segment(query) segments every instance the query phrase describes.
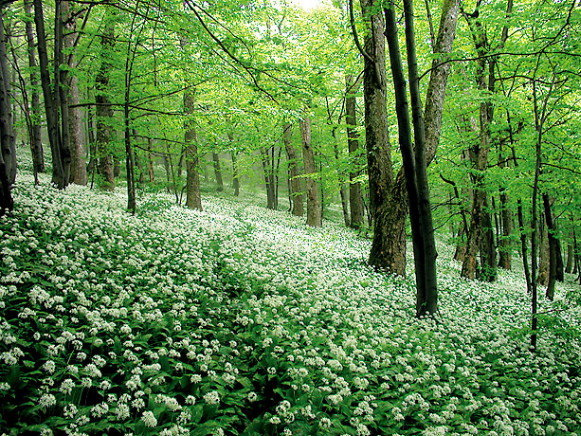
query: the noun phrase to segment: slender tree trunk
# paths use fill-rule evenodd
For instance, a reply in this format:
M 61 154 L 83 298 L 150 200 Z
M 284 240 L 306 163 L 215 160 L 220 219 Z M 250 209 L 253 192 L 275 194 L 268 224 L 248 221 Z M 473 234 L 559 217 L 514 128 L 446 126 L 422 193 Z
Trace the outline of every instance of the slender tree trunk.
M 221 168 L 220 158 L 218 153 L 213 151 L 212 155 L 213 165 L 215 176 L 217 187 L 217 192 L 223 192 L 224 190 L 224 185 Z
M 348 75 L 346 78 L 345 116 L 347 126 L 348 148 L 350 159 L 350 165 L 352 169 L 349 174 L 349 199 L 350 213 L 349 220 L 350 226 L 357 229 L 363 226 L 364 212 L 361 190 L 361 183 L 356 181 L 360 174 L 359 149 L 359 135 L 357 131 L 356 94 L 360 82 L 354 80 L 353 76 Z
M 60 67 L 62 63 L 62 38 L 63 24 L 61 14 L 63 6 L 62 2 L 56 2 L 55 17 L 55 66 L 54 83 L 52 83 L 49 67 L 47 43 L 44 20 L 43 4 L 41 0 L 33 0 L 34 10 L 34 17 L 37 35 L 37 44 L 40 72 L 40 77 L 43 91 L 49 141 L 51 150 L 53 170 L 52 175 L 52 182 L 60 189 L 64 189 L 68 183 L 70 174 L 70 151 L 67 140 L 68 132 L 62 131 L 62 126 L 66 125 L 66 119 L 63 123 L 62 117 L 67 115 L 61 113 L 62 94 L 64 90 L 61 80 L 67 74 Z
M 276 188 L 275 184 L 275 180 L 273 172 L 273 160 L 274 146 L 270 146 L 268 149 L 264 148 L 260 148 L 261 157 L 261 161 L 263 169 L 263 175 L 265 183 L 265 187 L 267 196 L 267 208 L 271 210 L 277 210 Z
M 410 89 L 411 111 L 413 123 L 413 139 L 412 133 L 403 72 L 403 68 L 397 33 L 394 5 L 391 1 L 385 10 L 386 24 L 386 38 L 389 46 L 390 64 L 394 82 L 399 141 L 404 168 L 408 196 L 414 253 L 416 284 L 417 288 L 416 305 L 416 315 L 420 317 L 426 315 L 436 315 L 438 295 L 436 272 L 436 251 L 427 176 L 427 162 L 426 133 L 419 91 L 419 77 L 417 69 L 413 6 L 411 0 L 404 0 L 404 9 L 407 59 Z
M 238 162 L 237 151 L 232 151 L 231 155 L 232 163 L 232 183 L 234 191 L 234 196 L 238 197 L 240 194 L 240 182 Z
M 283 127 L 283 143 L 287 154 L 288 162 L 289 192 L 291 200 L 291 211 L 292 215 L 302 217 L 304 214 L 304 192 L 301 180 L 299 177 L 301 174 L 299 163 L 300 158 L 298 156 L 292 142 L 292 124 L 285 124 Z
M 549 194 L 543 193 L 543 201 L 545 220 L 547 229 L 547 233 L 549 256 L 549 270 L 547 284 L 546 297 L 551 301 L 554 299 L 555 285 L 559 279 L 563 280 L 563 264 L 561 256 L 560 240 L 556 236 L 557 228 L 555 218 L 552 209 L 552 205 L 548 195 Z
M 513 222 L 513 215 L 509 205 L 507 190 L 503 188 L 500 193 L 501 215 L 501 223 L 502 235 L 499 242 L 499 267 L 507 270 L 511 269 L 512 258 L 511 253 L 511 246 L 510 239 L 512 234 Z
M 304 117 L 300 122 L 300 126 L 303 149 L 303 154 L 304 168 L 306 179 L 307 205 L 307 225 L 314 227 L 322 227 L 322 207 L 320 191 L 318 184 L 314 177 L 317 170 L 314 159 L 314 153 L 311 142 L 311 121 L 309 117 Z
M 27 20 L 25 20 L 25 27 L 27 43 L 28 58 L 30 70 L 29 76 L 30 90 L 30 115 L 29 138 L 34 170 L 36 174 L 45 172 L 44 153 L 41 134 L 41 129 L 40 96 L 38 90 L 39 84 L 37 74 L 37 66 L 35 40 L 33 25 L 33 21 L 34 17 L 32 9 L 32 0 L 25 0 L 24 4 Z
M 573 272 L 574 258 L 573 244 L 569 243 L 568 245 L 567 243 L 567 256 L 565 272 L 569 274 Z
M 199 159 L 197 145 L 197 136 L 193 116 L 195 108 L 195 90 L 188 88 L 184 93 L 183 100 L 185 120 L 184 122 L 185 134 L 184 138 L 186 145 L 185 153 L 186 165 L 186 206 L 193 209 L 199 210 L 203 210 L 200 190 Z M 182 47 L 184 47 L 185 42 L 182 42 Z
M 149 182 L 152 183 L 155 181 L 154 165 L 153 158 L 152 153 L 153 155 L 153 140 L 150 136 L 147 139 L 147 150 L 146 154 L 147 158 L 147 163 Z M 199 174 L 198 176 L 198 181 L 199 179 Z
M 10 99 L 11 95 L 6 38 L 4 31 L 4 18 L 5 6 L 0 7 L 0 216 L 4 215 L 13 209 L 12 187 L 16 179 L 16 139 L 13 126 L 12 106 Z
M 338 176 L 339 190 L 344 221 L 345 226 L 350 227 L 349 201 L 348 186 L 346 178 L 343 174 L 339 173 Z M 334 141 L 333 146 L 335 161 L 339 164 L 341 158 L 339 148 L 339 146 L 336 134 L 336 127 L 333 127 L 331 131 L 332 136 Z M 329 123 L 333 122 L 332 121 L 330 115 L 329 117 Z

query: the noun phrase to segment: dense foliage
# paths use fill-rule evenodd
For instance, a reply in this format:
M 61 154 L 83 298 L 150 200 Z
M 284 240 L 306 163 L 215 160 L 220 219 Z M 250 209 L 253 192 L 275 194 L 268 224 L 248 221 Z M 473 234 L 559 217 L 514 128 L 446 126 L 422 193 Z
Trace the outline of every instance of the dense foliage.
M 16 191 L 15 213 L 0 220 L 0 434 L 81 435 L 396 435 L 463 435 L 472 434 L 505 435 L 581 434 L 579 402 L 581 395 L 581 347 L 578 287 L 562 284 L 553 303 L 543 302 L 537 353 L 528 350 L 528 298 L 521 274 L 502 270 L 496 284 L 485 284 L 457 279 L 459 266 L 452 258 L 452 247 L 439 240 L 439 261 L 442 306 L 440 322 L 413 319 L 413 282 L 376 273 L 363 262 L 369 242 L 340 226 L 327 222 L 324 229 L 307 229 L 300 218 L 225 199 L 206 197 L 204 213 L 176 206 L 166 194 L 144 195 L 139 213 L 132 217 L 125 212 L 126 197 L 118 191 L 109 196 L 76 185 L 57 192 L 44 177 L 36 187 L 29 175 L 21 175 Z

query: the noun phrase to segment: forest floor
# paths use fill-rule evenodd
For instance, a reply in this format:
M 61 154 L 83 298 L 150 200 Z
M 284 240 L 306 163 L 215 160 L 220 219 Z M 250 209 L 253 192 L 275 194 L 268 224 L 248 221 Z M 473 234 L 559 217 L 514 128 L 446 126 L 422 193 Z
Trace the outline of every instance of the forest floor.
M 530 301 L 521 272 L 502 271 L 496 284 L 460 280 L 459 265 L 452 260 L 452 247 L 439 240 L 440 316 L 438 321 L 414 319 L 414 281 L 376 273 L 365 264 L 370 242 L 337 224 L 327 222 L 322 229 L 307 228 L 302 219 L 228 199 L 204 196 L 204 213 L 181 208 L 166 194 L 142 194 L 136 217 L 125 213 L 126 197 L 120 190 L 108 195 L 73 185 L 61 192 L 50 188 L 47 177 L 36 187 L 29 175 L 21 174 L 15 192 L 15 212 L 0 220 L 0 435 L 399 435 L 581 435 L 581 317 L 579 287 L 571 281 L 559 285 L 554 302 L 541 301 L 538 346 L 534 354 L 529 348 Z

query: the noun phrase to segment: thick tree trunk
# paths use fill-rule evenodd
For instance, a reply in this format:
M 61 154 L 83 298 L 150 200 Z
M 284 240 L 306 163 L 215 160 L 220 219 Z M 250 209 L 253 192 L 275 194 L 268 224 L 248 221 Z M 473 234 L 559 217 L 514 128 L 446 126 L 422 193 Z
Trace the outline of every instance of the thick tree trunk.
M 292 141 L 292 124 L 285 124 L 283 127 L 283 141 L 288 161 L 289 194 L 291 201 L 291 211 L 292 215 L 302 217 L 304 214 L 304 191 L 302 182 L 299 177 L 301 174 L 299 162 L 300 160 L 294 147 Z
M 388 131 L 386 98 L 385 43 L 385 22 L 379 3 L 374 0 L 361 0 L 362 13 L 368 20 L 364 48 L 366 55 L 364 59 L 364 89 L 366 144 L 370 197 L 369 209 L 374 225 L 372 244 L 368 262 L 375 268 L 401 275 L 405 274 L 406 243 L 405 238 L 405 219 L 407 215 L 407 205 L 403 188 L 396 192 L 392 191 L 394 186 L 391 157 L 391 147 Z M 400 215 L 395 219 L 391 219 L 397 211 Z M 404 201 L 403 206 L 396 201 Z
M 16 139 L 13 126 L 12 106 L 10 99 L 10 76 L 8 66 L 7 49 L 6 36 L 4 32 L 4 15 L 5 7 L 0 7 L 0 217 L 13 209 L 12 187 L 16 178 Z
M 30 70 L 29 76 L 30 90 L 30 115 L 29 138 L 33 163 L 33 167 L 36 174 L 45 172 L 44 153 L 41 134 L 41 128 L 40 97 L 38 90 L 37 63 L 35 51 L 35 39 L 33 27 L 33 21 L 32 0 L 25 0 L 24 5 L 27 18 L 25 22 L 25 28 L 27 43 L 28 58 Z
M 65 43 L 66 27 L 69 17 L 70 5 L 69 1 L 61 0 L 55 3 L 55 39 L 54 62 L 55 107 L 58 112 L 57 116 L 60 122 L 58 126 L 59 142 L 59 153 L 62 169 L 62 174 L 58 174 L 58 179 L 55 183 L 61 189 L 65 187 L 70 183 L 71 175 L 72 154 L 71 149 L 69 109 L 69 66 L 66 60 L 65 54 L 66 50 Z
M 350 213 L 349 220 L 350 226 L 357 229 L 363 225 L 364 213 L 363 203 L 361 191 L 361 183 L 355 181 L 359 176 L 361 171 L 357 170 L 360 166 L 359 157 L 359 135 L 357 131 L 356 94 L 359 85 L 359 81 L 356 82 L 352 76 L 348 75 L 346 78 L 345 116 L 347 127 L 348 147 L 351 163 L 350 161 L 351 168 L 355 168 L 349 174 L 350 183 L 349 184 L 349 199 Z
M 97 168 L 100 178 L 99 185 L 102 189 L 109 190 L 113 190 L 115 186 L 114 161 L 112 151 L 113 129 L 113 111 L 109 95 L 109 74 L 112 69 L 111 59 L 113 54 L 115 39 L 114 24 L 110 17 L 105 17 L 109 20 L 105 23 L 103 34 L 100 39 L 101 45 L 101 50 L 100 57 L 101 63 L 96 78 L 96 88 L 95 92 L 96 106 L 97 130 L 96 136 L 98 163 Z
M 80 185 L 87 185 L 87 180 L 86 161 L 85 157 L 86 151 L 82 133 L 82 117 L 80 107 L 77 107 L 80 101 L 78 82 L 78 77 L 74 74 L 69 76 L 67 81 L 70 106 L 68 110 L 70 148 L 72 157 L 71 170 L 71 182 Z M 78 36 L 76 29 L 76 14 L 69 12 L 66 18 L 65 26 L 67 33 L 64 37 L 64 47 L 67 52 L 67 62 L 68 66 L 71 70 L 75 70 L 77 66 L 74 55 L 75 42 Z
M 223 192 L 224 190 L 224 185 L 221 168 L 220 158 L 218 153 L 213 151 L 212 155 L 213 165 L 215 177 L 217 188 L 216 187 L 217 192 Z
M 300 120 L 300 126 L 303 149 L 303 153 L 304 169 L 306 177 L 307 209 L 307 225 L 314 227 L 322 227 L 322 205 L 320 192 L 318 184 L 314 177 L 317 170 L 314 159 L 314 153 L 311 142 L 311 122 L 310 118 L 306 117 Z

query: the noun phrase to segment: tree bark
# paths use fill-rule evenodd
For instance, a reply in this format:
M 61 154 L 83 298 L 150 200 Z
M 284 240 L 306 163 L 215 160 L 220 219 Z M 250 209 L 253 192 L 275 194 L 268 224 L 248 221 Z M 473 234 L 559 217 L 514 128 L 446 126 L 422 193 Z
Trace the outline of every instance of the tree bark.
M 200 190 L 199 159 L 197 145 L 197 136 L 193 116 L 195 108 L 195 91 L 189 88 L 184 93 L 183 100 L 185 120 L 184 125 L 185 130 L 184 139 L 186 146 L 185 152 L 186 168 L 186 206 L 190 208 L 202 211 L 203 209 Z
M 366 142 L 370 197 L 369 209 L 374 225 L 372 244 L 369 256 L 369 264 L 379 270 L 384 270 L 401 275 L 405 274 L 406 239 L 405 230 L 405 222 L 407 214 L 407 206 L 403 184 L 397 186 L 401 189 L 394 191 L 394 185 L 387 117 L 386 96 L 385 47 L 385 21 L 377 0 L 361 0 L 362 11 L 367 20 L 367 30 L 364 47 L 364 91 Z M 400 213 L 396 219 L 390 219 L 396 212 Z M 403 200 L 403 206 L 397 202 Z
M 355 181 L 362 171 L 359 170 L 360 164 L 359 159 L 359 135 L 357 131 L 356 94 L 360 82 L 354 80 L 349 74 L 346 78 L 345 116 L 347 126 L 348 148 L 350 159 L 350 165 L 352 169 L 349 174 L 349 199 L 350 213 L 349 220 L 350 226 L 357 229 L 363 226 L 364 212 L 361 190 L 361 183 Z
M 314 227 L 322 227 L 322 207 L 320 191 L 318 184 L 314 177 L 316 169 L 311 141 L 311 121 L 309 117 L 304 117 L 300 122 L 300 126 L 303 149 L 304 170 L 306 179 L 307 215 L 307 225 Z
M 96 139 L 97 143 L 98 163 L 97 167 L 100 178 L 99 182 L 99 186 L 103 189 L 112 191 L 115 186 L 114 161 L 112 151 L 113 129 L 113 111 L 109 95 L 109 75 L 112 68 L 111 59 L 113 55 L 115 35 L 114 23 L 111 16 L 106 16 L 103 33 L 100 39 L 101 47 L 100 59 L 101 63 L 96 78 L 96 87 L 95 91 L 96 107 L 97 129 Z
M 299 163 L 300 158 L 298 156 L 292 142 L 292 125 L 288 123 L 283 125 L 283 143 L 287 154 L 288 164 L 289 192 L 291 203 L 291 215 L 302 217 L 304 214 L 304 191 L 300 177 L 301 173 Z
M 62 113 L 64 85 L 61 81 L 66 76 L 66 72 L 60 67 L 63 61 L 62 44 L 63 23 L 61 14 L 64 2 L 56 2 L 55 17 L 55 42 L 54 83 L 52 83 L 49 66 L 43 7 L 41 0 L 33 0 L 34 10 L 34 18 L 37 35 L 37 45 L 41 82 L 43 91 L 49 141 L 51 150 L 53 168 L 52 173 L 52 181 L 58 189 L 64 189 L 68 184 L 70 176 L 70 164 L 71 158 L 68 140 L 68 128 L 63 130 L 63 125 L 67 125 L 68 111 Z
M 573 272 L 574 258 L 573 244 L 569 243 L 567 246 L 567 258 L 565 272 L 569 274 Z
M 547 282 L 546 297 L 551 301 L 554 299 L 555 285 L 558 280 L 563 280 L 563 264 L 561 256 L 560 240 L 556 236 L 557 228 L 555 218 L 552 209 L 552 205 L 548 195 L 549 194 L 543 193 L 543 202 L 548 244 L 549 258 L 548 278 Z
M 231 153 L 232 165 L 232 183 L 234 191 L 234 196 L 238 197 L 240 194 L 240 181 L 239 172 L 237 151 L 232 151 Z
M 16 179 L 16 140 L 13 123 L 13 118 L 11 101 L 10 76 L 8 66 L 8 61 L 6 37 L 4 30 L 4 15 L 5 7 L 0 7 L 0 216 L 4 215 L 13 209 L 12 187 Z
M 224 190 L 224 185 L 221 168 L 220 158 L 218 153 L 213 151 L 212 155 L 213 165 L 215 177 L 217 188 L 216 187 L 217 192 L 223 192 Z
M 275 149 L 274 145 L 269 147 L 260 149 L 263 172 L 267 197 L 267 208 L 271 210 L 278 210 L 278 202 L 277 173 L 275 154 Z
M 485 29 L 478 17 L 478 11 L 473 14 L 465 14 L 471 31 L 478 59 L 476 63 L 476 80 L 478 89 L 483 95 L 479 110 L 479 141 L 470 147 L 470 157 L 473 169 L 471 176 L 474 193 L 473 198 L 470 224 L 468 229 L 466 254 L 462 267 L 461 276 L 472 280 L 479 278 L 488 281 L 493 281 L 496 277 L 496 266 L 494 250 L 487 251 L 495 246 L 490 243 L 490 217 L 486 207 L 488 201 L 484 177 L 487 166 L 491 140 L 490 129 L 493 114 L 491 101 L 489 97 L 484 97 L 485 93 L 494 91 L 494 63 L 485 56 L 488 52 L 489 46 Z M 480 248 L 482 262 L 479 269 L 477 263 L 477 254 Z
M 74 73 L 68 77 L 68 100 L 71 106 L 68 108 L 69 130 L 70 146 L 72 158 L 71 169 L 71 177 L 70 181 L 78 185 L 87 185 L 87 180 L 86 160 L 85 157 L 86 151 L 82 131 L 82 120 L 81 109 L 77 106 L 80 101 L 78 82 L 78 78 Z M 68 54 L 66 63 L 70 69 L 74 71 L 78 67 L 74 55 L 75 42 L 78 36 L 76 25 L 76 13 L 70 10 L 66 17 L 65 28 L 67 32 L 64 38 L 64 47 Z
M 397 32 L 394 4 L 390 2 L 385 10 L 386 24 L 386 37 L 389 48 L 390 63 L 394 83 L 399 142 L 404 167 L 412 232 L 417 293 L 416 298 L 416 315 L 420 317 L 426 315 L 436 315 L 438 308 L 437 301 L 438 297 L 436 273 L 436 251 L 426 168 L 426 134 L 419 92 L 419 79 L 417 68 L 412 0 L 404 0 L 404 9 L 407 59 L 410 89 L 411 111 L 413 123 L 413 139 L 410 120 L 403 67 Z
M 30 115 L 29 138 L 33 163 L 33 167 L 36 174 L 45 172 L 45 168 L 44 153 L 41 134 L 41 128 L 40 97 L 38 90 L 37 63 L 35 51 L 35 39 L 33 25 L 33 21 L 34 17 L 32 9 L 32 4 L 31 0 L 24 1 L 26 19 L 25 24 L 25 28 L 27 43 L 28 58 L 30 70 L 29 76 L 30 90 Z
M 507 270 L 511 269 L 512 260 L 510 239 L 512 234 L 513 223 L 512 212 L 509 205 L 506 189 L 502 189 L 500 194 L 501 214 L 501 223 L 502 235 L 499 242 L 499 267 Z

